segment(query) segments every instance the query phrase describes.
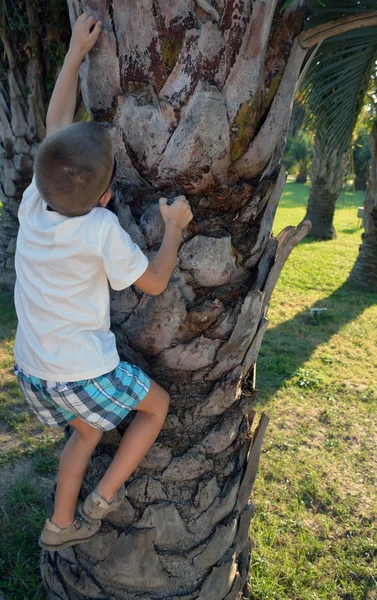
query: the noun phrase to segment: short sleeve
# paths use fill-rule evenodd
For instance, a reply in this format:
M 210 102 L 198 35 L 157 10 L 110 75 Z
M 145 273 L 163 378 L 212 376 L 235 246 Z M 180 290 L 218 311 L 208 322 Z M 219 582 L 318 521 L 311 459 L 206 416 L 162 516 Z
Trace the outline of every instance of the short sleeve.
M 106 218 L 103 224 L 101 234 L 101 252 L 107 277 L 113 290 L 121 290 L 133 284 L 146 270 L 148 266 L 148 259 L 141 250 L 137 244 L 133 243 L 129 235 L 121 226 L 115 214 L 107 211 Z

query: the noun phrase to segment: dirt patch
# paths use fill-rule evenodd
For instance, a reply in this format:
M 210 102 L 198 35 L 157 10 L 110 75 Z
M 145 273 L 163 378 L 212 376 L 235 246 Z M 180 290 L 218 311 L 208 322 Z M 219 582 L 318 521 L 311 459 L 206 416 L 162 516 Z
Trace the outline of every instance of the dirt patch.
M 53 487 L 56 480 L 56 476 L 43 476 L 35 472 L 33 462 L 31 458 L 25 458 L 20 460 L 16 463 L 0 469 L 0 504 L 8 490 L 19 480 L 31 479 L 34 483 L 40 487 L 46 495 Z

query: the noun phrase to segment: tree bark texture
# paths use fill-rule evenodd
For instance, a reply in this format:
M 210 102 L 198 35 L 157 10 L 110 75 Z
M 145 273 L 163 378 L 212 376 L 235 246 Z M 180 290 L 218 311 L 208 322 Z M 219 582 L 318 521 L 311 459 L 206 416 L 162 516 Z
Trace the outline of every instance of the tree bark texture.
M 17 4 L 7 4 L 3 11 L 0 32 L 1 67 L 0 72 L 0 195 L 3 207 L 0 225 L 0 283 L 12 287 L 15 281 L 14 258 L 18 228 L 17 212 L 23 192 L 30 183 L 33 172 L 33 161 L 38 148 L 46 133 L 45 122 L 48 102 L 50 95 L 49 82 L 60 70 L 58 64 L 68 40 L 69 31 L 68 10 L 64 13 L 61 0 L 56 1 L 53 6 L 43 6 L 41 1 L 26 0 Z M 82 119 L 84 106 L 82 101 L 75 119 Z M 44 21 L 40 20 L 43 9 Z
M 122 358 L 137 363 L 171 393 L 171 408 L 160 436 L 122 491 L 123 505 L 106 519 L 98 535 L 90 542 L 56 553 L 42 552 L 42 573 L 49 600 L 81 600 L 88 598 L 135 600 L 236 600 L 246 594 L 251 548 L 248 531 L 253 509 L 250 499 L 268 418 L 263 416 L 253 437 L 250 432 L 255 392 L 255 362 L 268 322 L 266 314 L 272 292 L 290 251 L 308 232 L 310 224 L 287 228 L 276 238 L 271 236 L 273 219 L 285 181 L 284 169 L 280 167 L 294 96 L 309 53 L 310 41 L 301 46 L 299 35 L 305 19 L 305 3 L 296 1 L 282 14 L 277 0 L 217 0 L 141 0 L 137 2 L 69 0 L 72 23 L 83 9 L 101 20 L 104 28 L 98 43 L 81 67 L 82 92 L 92 119 L 105 122 L 111 135 L 118 167 L 112 207 L 121 223 L 149 257 L 154 255 L 162 239 L 163 227 L 158 208 L 159 196 L 188 195 L 195 217 L 185 233 L 173 277 L 166 291 L 158 297 L 143 296 L 135 287 L 112 293 L 112 322 Z M 82 491 L 83 496 L 95 486 L 109 464 L 127 423 L 104 437 L 91 462 Z
M 30 61 L 25 77 L 13 63 L 8 70 L 6 80 L 0 83 L 0 188 L 3 207 L 0 230 L 0 283 L 10 286 L 15 283 L 14 258 L 18 228 L 17 212 L 23 191 L 31 181 L 33 170 L 33 162 L 38 146 L 45 134 L 45 113 L 41 113 L 41 100 L 38 96 L 38 88 L 36 90 L 35 61 Z
M 364 232 L 362 236 L 362 242 L 359 249 L 359 253 L 350 275 L 350 281 L 354 283 L 358 286 L 368 291 L 377 293 L 377 120 L 373 124 L 371 135 L 371 159 L 368 183 L 364 206 Z
M 344 178 L 344 174 L 348 159 L 347 154 L 340 153 L 336 150 L 329 152 L 324 142 L 317 136 L 314 144 L 311 177 L 311 186 L 309 196 L 307 211 L 305 218 L 310 220 L 312 224 L 310 236 L 314 238 L 326 240 L 336 238 L 336 233 L 333 222 L 335 212 L 336 202 L 341 191 Z

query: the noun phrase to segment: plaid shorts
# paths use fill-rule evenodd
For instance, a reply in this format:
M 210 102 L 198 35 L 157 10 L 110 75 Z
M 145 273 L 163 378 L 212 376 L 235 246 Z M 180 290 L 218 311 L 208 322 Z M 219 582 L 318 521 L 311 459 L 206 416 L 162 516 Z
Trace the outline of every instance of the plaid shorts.
M 59 382 L 47 381 L 28 374 L 15 364 L 14 371 L 22 391 L 28 404 L 40 421 L 46 425 L 53 427 L 65 426 L 78 417 L 99 430 L 108 431 L 114 428 L 144 399 L 150 388 L 150 381 L 147 375 L 138 367 L 125 362 L 120 362 L 114 370 L 98 377 L 74 382 Z

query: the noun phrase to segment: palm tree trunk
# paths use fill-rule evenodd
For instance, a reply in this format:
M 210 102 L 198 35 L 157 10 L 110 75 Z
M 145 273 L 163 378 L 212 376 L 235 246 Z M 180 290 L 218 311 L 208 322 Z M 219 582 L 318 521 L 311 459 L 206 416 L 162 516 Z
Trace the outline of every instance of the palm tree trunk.
M 8 6 L 0 27 L 0 48 L 3 57 L 0 84 L 0 195 L 3 206 L 0 224 L 0 283 L 12 288 L 15 280 L 14 259 L 18 229 L 17 213 L 23 192 L 32 179 L 34 158 L 40 144 L 46 135 L 45 124 L 47 106 L 50 94 L 49 86 L 50 78 L 58 74 L 60 67 L 56 63 L 66 44 L 69 31 L 68 10 L 61 12 L 61 2 L 55 3 L 48 7 L 42 6 L 46 19 L 42 24 L 38 19 L 42 8 L 41 3 L 26 0 L 20 7 Z M 81 120 L 85 108 L 81 98 L 74 120 Z M 22 19 L 23 25 L 21 35 L 19 25 Z M 19 50 L 24 45 L 28 52 Z
M 299 162 L 299 171 L 296 177 L 296 183 L 300 183 L 305 184 L 307 181 L 307 171 L 308 169 L 307 160 L 304 160 Z
M 35 4 L 27 0 L 26 9 L 29 25 L 29 60 L 19 56 L 19 49 L 13 33 L 13 24 L 4 16 L 0 31 L 2 48 L 7 61 L 7 68 L 0 84 L 0 191 L 3 207 L 0 225 L 0 283 L 13 287 L 15 279 L 14 258 L 18 228 L 17 211 L 24 189 L 29 185 L 33 171 L 33 162 L 39 144 L 45 136 L 46 96 L 42 83 L 41 57 L 35 26 L 37 17 Z
M 341 154 L 336 150 L 329 153 L 324 143 L 317 136 L 314 146 L 311 179 L 311 186 L 308 203 L 307 212 L 305 218 L 310 220 L 312 224 L 310 236 L 314 238 L 326 240 L 336 238 L 336 233 L 333 222 L 335 212 L 336 202 L 340 194 L 344 177 L 344 173 L 347 162 L 347 155 Z
M 22 73 L 12 60 L 7 73 L 6 83 L 0 83 L 0 194 L 3 205 L 0 224 L 0 283 L 8 287 L 13 287 L 15 280 L 14 258 L 19 224 L 17 216 L 19 206 L 23 192 L 30 183 L 33 173 L 33 162 L 40 143 L 44 139 L 46 132 L 44 123 L 46 116 L 47 106 L 40 93 L 36 75 L 37 64 L 34 56 L 28 63 L 26 74 Z M 81 101 L 75 116 L 75 120 L 81 120 L 85 105 Z
M 255 363 L 268 321 L 266 316 L 271 294 L 288 255 L 310 228 L 310 224 L 286 228 L 277 239 L 271 237 L 272 222 L 286 178 L 280 163 L 295 92 L 311 45 L 325 35 L 321 27 L 314 42 L 307 34 L 298 37 L 306 17 L 305 2 L 294 2 L 283 15 L 274 0 L 211 2 L 204 0 L 143 0 L 136 2 L 68 1 L 73 22 L 81 8 L 101 19 L 104 28 L 97 47 L 82 65 L 82 90 L 91 118 L 107 122 L 119 168 L 114 205 L 120 221 L 147 255 L 153 255 L 162 239 L 162 224 L 158 209 L 158 197 L 185 193 L 190 199 L 195 219 L 186 232 L 170 286 L 160 297 L 145 297 L 135 288 L 112 294 L 112 320 L 121 356 L 140 365 L 172 394 L 170 412 L 157 441 L 125 485 L 122 507 L 108 517 L 99 534 L 88 543 L 56 553 L 42 552 L 42 573 L 49 600 L 96 598 L 131 600 L 232 600 L 241 598 L 247 584 L 251 547 L 248 534 L 252 508 L 250 495 L 256 475 L 262 441 L 268 419 L 264 416 L 252 438 L 250 431 L 255 393 Z M 84 495 L 99 481 L 115 452 L 127 424 L 105 436 L 91 462 L 82 491 Z
M 25 79 L 12 60 L 7 75 L 7 83 L 0 83 L 0 190 L 3 207 L 0 228 L 0 283 L 11 286 L 15 283 L 14 258 L 18 228 L 17 211 L 24 190 L 29 184 L 32 177 L 34 157 L 39 143 L 43 138 L 45 133 L 44 124 L 45 115 L 40 113 L 40 104 L 30 90 L 36 90 L 33 65 L 31 61 Z
M 377 293 L 377 193 L 377 120 L 373 124 L 371 135 L 371 160 L 368 184 L 364 206 L 364 230 L 358 256 L 350 275 L 350 281 L 362 288 L 368 291 Z

